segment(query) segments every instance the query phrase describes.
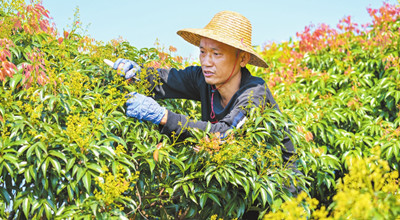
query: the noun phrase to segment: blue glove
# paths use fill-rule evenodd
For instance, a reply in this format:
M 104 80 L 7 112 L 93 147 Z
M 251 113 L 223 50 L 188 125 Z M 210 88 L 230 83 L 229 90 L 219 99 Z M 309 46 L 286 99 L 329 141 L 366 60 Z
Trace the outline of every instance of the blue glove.
M 124 64 L 121 71 L 122 71 L 122 75 L 120 76 L 124 76 L 125 74 L 125 79 L 129 79 L 136 76 L 136 75 L 140 73 L 141 69 L 141 68 L 138 64 L 133 61 L 126 59 L 119 58 L 114 64 L 113 69 L 117 70 L 119 66 L 121 63 Z
M 134 92 L 127 95 L 129 98 L 126 103 L 127 107 L 127 110 L 126 115 L 129 117 L 138 118 L 136 119 L 148 121 L 158 125 L 161 121 L 165 114 L 166 107 L 161 107 L 153 98 L 140 94 L 136 92 Z

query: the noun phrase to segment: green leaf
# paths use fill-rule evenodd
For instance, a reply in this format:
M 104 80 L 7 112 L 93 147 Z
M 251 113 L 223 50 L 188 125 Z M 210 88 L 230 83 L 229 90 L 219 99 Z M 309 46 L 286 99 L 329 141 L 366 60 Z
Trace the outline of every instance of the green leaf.
M 76 159 L 75 156 L 74 158 L 70 158 L 67 162 L 66 166 L 66 170 L 64 171 L 68 172 L 72 167 L 75 163 Z
M 13 51 L 14 56 L 15 54 L 16 59 L 19 59 L 21 54 L 21 51 L 17 48 L 19 47 L 14 48 L 16 47 L 10 47 L 8 48 L 12 53 Z
M 207 197 L 211 199 L 220 206 L 221 206 L 220 202 L 219 201 L 218 196 L 214 194 L 207 193 Z
M 113 135 L 109 137 L 105 140 L 108 141 L 112 141 L 110 142 L 115 141 L 117 143 L 121 144 L 126 148 L 127 146 L 125 140 L 120 137 Z
M 207 194 L 205 193 L 206 194 L 202 194 L 200 198 L 200 206 L 203 210 L 205 203 L 206 205 L 206 202 L 208 198 Z
M 60 184 L 59 184 L 57 188 L 56 195 L 57 195 L 64 190 L 64 189 L 68 186 L 63 183 L 62 183 Z
M 171 160 L 174 164 L 175 165 L 179 168 L 182 173 L 184 173 L 185 169 L 185 166 L 183 162 L 182 161 L 172 157 L 170 158 Z
M 6 154 L 2 156 L 3 158 L 4 159 L 10 161 L 8 162 L 16 163 L 18 162 L 18 158 L 13 154 Z
M 33 165 L 32 165 L 30 166 L 29 167 L 29 172 L 31 177 L 36 181 L 37 181 L 37 169 L 34 169 Z
M 65 154 L 58 151 L 52 150 L 47 153 L 50 155 L 55 156 L 61 159 L 67 163 L 67 160 Z
M 255 121 L 254 127 L 255 126 L 256 128 L 263 119 L 263 117 L 257 117 Z
M 263 206 L 264 208 L 266 204 L 268 199 L 267 191 L 262 187 L 260 187 L 260 192 L 262 200 Z
M 74 191 L 70 185 L 68 185 L 67 188 L 69 199 L 69 200 L 73 201 L 74 199 Z
M 156 165 L 154 160 L 150 159 L 146 159 L 147 163 L 148 163 L 150 168 L 150 172 L 153 173 L 155 166 Z
M 0 192 L 1 196 L 6 202 L 6 204 L 10 204 L 11 197 L 7 191 L 6 189 L 2 188 L 0 188 Z
M 248 179 L 242 178 L 241 177 L 242 181 L 241 184 L 243 187 L 245 191 L 246 195 L 247 197 L 250 191 L 250 185 L 247 180 Z
M 49 162 L 50 161 L 57 172 L 57 173 L 60 177 L 61 167 L 60 163 L 56 160 L 52 158 L 49 157 L 48 160 L 49 158 Z
M 111 158 L 113 158 L 115 154 L 112 148 L 108 146 L 100 146 L 98 150 L 100 153 L 108 156 Z
M 192 217 L 197 213 L 198 213 L 198 212 L 195 206 L 190 206 L 190 208 L 186 216 L 187 217 L 189 218 Z
M 82 177 L 86 172 L 86 168 L 83 168 L 79 167 L 77 171 L 76 180 L 76 181 L 80 181 Z
M 238 215 L 242 216 L 244 214 L 246 206 L 244 202 L 245 201 L 240 200 L 238 201 L 239 203 Z
M 31 145 L 24 145 L 18 149 L 18 153 L 17 156 L 19 156 L 25 152 L 30 146 Z
M 195 194 L 191 193 L 190 192 L 189 197 L 194 203 L 198 204 Z
M 31 179 L 30 170 L 28 169 L 26 169 L 24 173 L 24 176 L 27 183 L 30 183 L 32 178 Z
M 47 219 L 51 219 L 52 215 L 52 210 L 49 205 L 45 202 L 44 203 L 44 208 Z
M 280 210 L 278 209 L 282 206 L 281 205 L 283 202 L 281 198 L 277 198 L 276 201 L 275 199 L 271 207 L 272 208 L 272 212 L 273 211 Z
M 232 215 L 237 208 L 237 204 L 238 200 L 232 199 L 228 202 L 228 203 L 224 209 L 226 215 Z
M 14 74 L 12 79 L 10 81 L 10 86 L 12 90 L 16 90 L 15 89 L 17 85 L 22 79 L 23 78 L 22 74 Z
M 214 175 L 217 180 L 221 186 L 221 187 L 224 186 L 222 178 L 220 172 L 216 172 L 215 175 Z
M 54 214 L 58 217 L 62 214 L 66 207 L 67 206 L 62 206 L 57 210 L 58 211 Z
M 215 173 L 215 172 L 211 173 L 210 175 L 206 176 L 206 186 L 208 187 L 211 180 Z
M 87 168 L 92 170 L 100 174 L 104 173 L 104 172 L 100 166 L 98 164 L 94 163 L 89 163 L 91 164 L 87 165 Z
M 84 176 L 82 178 L 83 183 L 85 188 L 86 188 L 87 192 L 91 192 L 90 187 L 91 189 L 91 174 L 88 172 L 86 172 Z
M 186 184 L 182 184 L 182 188 L 184 192 L 186 197 L 188 197 L 188 192 L 189 190 L 187 185 Z
M 42 169 L 43 177 L 46 178 L 48 177 L 46 177 L 47 175 L 47 171 L 49 163 L 50 158 L 48 158 L 50 157 L 46 158 L 41 167 Z
M 30 207 L 31 203 L 29 198 L 28 197 L 24 199 L 23 198 L 22 207 L 23 211 L 26 218 L 28 219 L 29 217 Z
M 40 142 L 36 142 L 35 144 L 31 145 L 27 151 L 27 156 L 28 158 L 32 156 L 33 151 L 37 148 Z
M 180 183 L 177 184 L 176 183 L 173 189 L 173 193 L 171 194 L 170 192 L 170 196 L 171 195 L 176 192 L 180 187 L 181 189 L 182 184 Z

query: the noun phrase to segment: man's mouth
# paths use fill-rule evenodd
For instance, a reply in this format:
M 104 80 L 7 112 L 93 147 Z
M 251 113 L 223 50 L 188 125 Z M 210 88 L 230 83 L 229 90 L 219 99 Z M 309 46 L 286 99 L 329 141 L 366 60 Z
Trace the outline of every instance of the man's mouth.
M 209 77 L 215 74 L 213 73 L 215 72 L 207 71 L 203 71 L 203 73 L 205 77 Z

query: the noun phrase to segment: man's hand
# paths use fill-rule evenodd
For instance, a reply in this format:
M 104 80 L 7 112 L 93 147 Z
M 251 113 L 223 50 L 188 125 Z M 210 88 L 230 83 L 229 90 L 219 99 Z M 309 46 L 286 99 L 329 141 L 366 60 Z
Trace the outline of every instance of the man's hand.
M 113 69 L 118 70 L 121 76 L 125 76 L 125 79 L 129 79 L 136 76 L 136 75 L 140 73 L 141 69 L 141 68 L 138 64 L 133 61 L 125 59 L 119 58 L 114 64 Z
M 166 120 L 166 117 L 163 117 L 166 115 L 167 111 L 165 107 L 161 107 L 155 100 L 150 97 L 135 92 L 128 94 L 129 99 L 126 101 L 127 109 L 126 116 L 131 117 L 141 120 L 149 121 L 153 123 L 158 125 L 163 120 L 164 124 L 165 124 L 164 120 Z

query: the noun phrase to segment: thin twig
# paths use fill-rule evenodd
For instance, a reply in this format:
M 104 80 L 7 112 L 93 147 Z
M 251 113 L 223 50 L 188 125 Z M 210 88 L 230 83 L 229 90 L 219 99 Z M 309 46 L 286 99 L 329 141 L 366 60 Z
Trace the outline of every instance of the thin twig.
M 141 197 L 137 186 L 136 188 L 136 192 L 137 190 L 136 194 L 139 200 L 139 204 L 136 209 L 131 211 L 132 212 L 127 213 L 127 215 L 128 215 L 133 212 L 135 213 L 138 212 L 141 216 L 147 220 L 149 219 L 145 217 L 139 209 L 142 204 L 142 202 Z

